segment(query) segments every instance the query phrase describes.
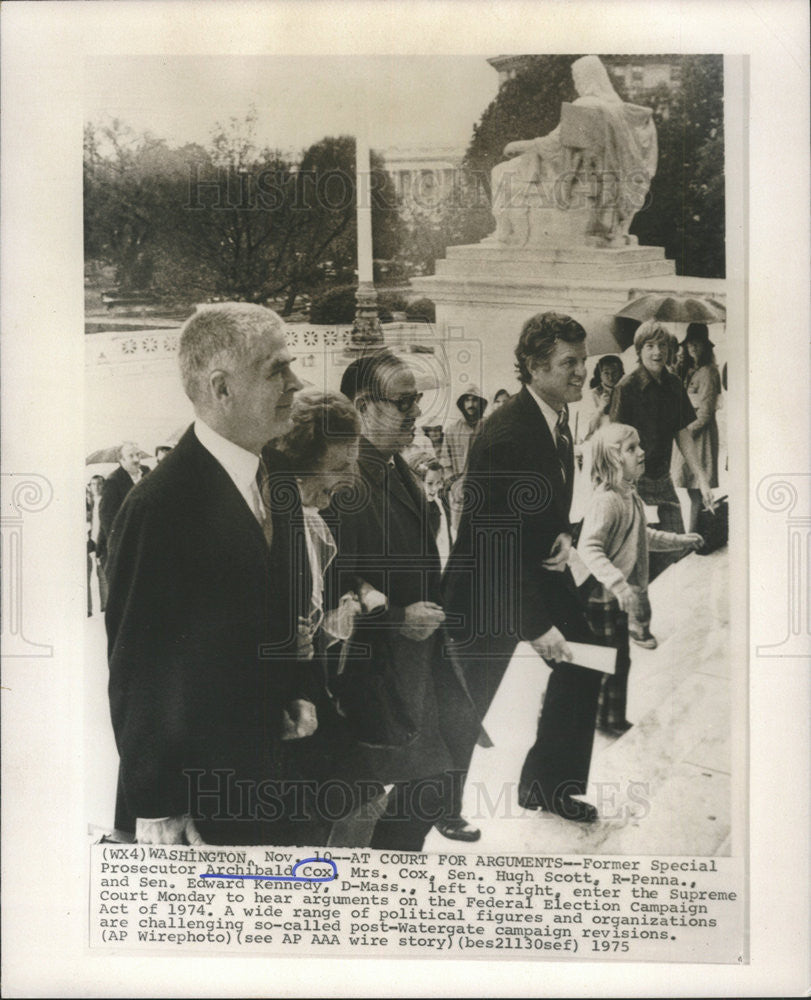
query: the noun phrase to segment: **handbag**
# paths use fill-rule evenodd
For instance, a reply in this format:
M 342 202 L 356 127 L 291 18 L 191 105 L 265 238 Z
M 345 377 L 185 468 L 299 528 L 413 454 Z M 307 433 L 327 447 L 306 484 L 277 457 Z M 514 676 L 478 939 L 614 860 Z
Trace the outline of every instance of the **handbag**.
M 728 545 L 729 517 L 728 500 L 726 496 L 714 501 L 715 507 L 714 512 L 702 509 L 699 513 L 695 531 L 704 538 L 704 545 L 697 550 L 697 554 L 704 556 Z

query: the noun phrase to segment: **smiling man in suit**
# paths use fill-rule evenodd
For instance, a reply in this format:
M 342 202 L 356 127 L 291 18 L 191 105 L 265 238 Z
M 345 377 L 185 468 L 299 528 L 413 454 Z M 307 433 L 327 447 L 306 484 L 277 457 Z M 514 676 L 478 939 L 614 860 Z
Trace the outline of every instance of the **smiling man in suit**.
M 574 474 L 572 438 L 568 426 L 568 404 L 580 400 L 585 377 L 585 330 L 569 316 L 548 312 L 531 317 L 524 325 L 515 353 L 521 389 L 485 422 L 471 449 L 465 485 L 465 507 L 444 583 L 445 609 L 457 617 L 451 632 L 464 663 L 466 680 L 482 717 L 490 706 L 519 641 L 529 642 L 551 668 L 535 743 L 527 755 L 518 787 L 521 807 L 548 810 L 573 821 L 590 822 L 596 819 L 595 807 L 572 797 L 586 792 L 601 674 L 573 663 L 568 641 L 596 641 L 587 626 L 568 565 L 571 540 L 569 516 Z
M 116 827 L 132 830 L 140 843 L 293 843 L 296 838 L 272 783 L 281 779 L 280 740 L 311 735 L 317 724 L 312 702 L 315 689 L 309 662 L 296 660 L 298 601 L 309 598 L 304 566 L 292 566 L 297 492 L 294 478 L 259 462 L 264 445 L 287 430 L 292 396 L 302 386 L 292 370 L 282 320 L 270 310 L 242 302 L 203 306 L 185 323 L 178 355 L 184 387 L 197 417 L 168 457 L 124 501 L 111 532 L 107 616 L 110 706 L 120 761 Z M 280 501 L 274 506 L 267 484 L 275 471 Z

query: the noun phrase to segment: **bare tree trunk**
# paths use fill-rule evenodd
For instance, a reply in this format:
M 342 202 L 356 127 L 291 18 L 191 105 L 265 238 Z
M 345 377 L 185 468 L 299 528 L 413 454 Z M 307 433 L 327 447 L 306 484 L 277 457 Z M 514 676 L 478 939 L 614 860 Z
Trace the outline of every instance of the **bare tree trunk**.
M 293 282 L 290 286 L 282 313 L 282 316 L 286 317 L 290 315 L 293 310 L 298 291 L 298 284 Z

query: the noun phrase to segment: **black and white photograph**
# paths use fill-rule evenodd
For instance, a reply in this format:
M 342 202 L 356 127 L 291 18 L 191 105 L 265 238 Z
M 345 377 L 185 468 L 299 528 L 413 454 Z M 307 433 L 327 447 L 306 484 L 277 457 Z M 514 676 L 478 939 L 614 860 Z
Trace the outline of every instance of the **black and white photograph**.
M 590 3 L 550 4 L 523 33 L 516 3 L 489 31 L 464 27 L 461 4 L 312 6 L 153 4 L 141 7 L 160 44 L 127 43 L 135 5 L 97 5 L 98 39 L 72 35 L 73 71 L 53 41 L 71 114 L 34 118 L 38 145 L 54 133 L 68 182 L 34 210 L 42 260 L 70 254 L 51 290 L 46 267 L 27 283 L 48 301 L 4 308 L 4 429 L 41 441 L 30 454 L 3 448 L 4 723 L 22 733 L 8 703 L 23 677 L 54 729 L 7 778 L 15 798 L 3 826 L 16 837 L 26 774 L 50 762 L 51 782 L 72 787 L 62 864 L 42 848 L 32 880 L 57 863 L 84 910 L 70 921 L 82 962 L 173 963 L 182 995 L 208 995 L 194 961 L 214 962 L 224 994 L 281 995 L 285 987 L 258 986 L 259 964 L 276 962 L 303 996 L 302 959 L 327 969 L 350 957 L 358 982 L 329 981 L 328 995 L 371 995 L 380 961 L 403 958 L 420 970 L 411 988 L 429 988 L 437 959 L 464 995 L 572 993 L 577 969 L 598 990 L 669 995 L 676 980 L 731 996 L 735 974 L 765 977 L 762 929 L 776 883 L 803 885 L 807 864 L 807 725 L 808 659 L 807 470 L 807 303 L 788 244 L 763 251 L 776 212 L 797 233 L 785 180 L 755 188 L 765 155 L 750 114 L 764 102 L 762 58 L 719 33 L 720 4 L 696 4 L 697 24 L 673 4 L 647 38 L 639 23 L 651 4 L 618 4 L 616 24 L 582 26 Z M 59 352 L 21 352 L 23 325 L 38 316 L 51 344 L 57 286 L 68 304 Z M 25 187 L 13 173 L 4 198 L 4 288 Z M 784 147 L 797 210 L 807 206 L 807 152 L 794 134 Z M 789 951 L 807 916 L 800 899 L 787 901 L 780 943 Z M 71 240 L 51 247 L 47 219 L 61 202 Z M 765 127 L 784 137 L 797 108 L 769 108 Z M 36 30 L 34 4 L 11 7 L 21 40 Z M 57 987 L 14 961 L 17 989 Z M 528 963 L 553 963 L 548 988 L 524 978 Z M 785 77 L 808 80 L 808 56 L 798 45 Z M 2 170 L 26 146 L 6 124 Z M 799 6 L 767 4 L 778 36 Z M 164 996 L 168 980 L 159 973 L 128 989 Z M 788 845 L 762 851 L 778 813 Z M 239 32 L 264 23 L 268 33 L 245 46 Z M 59 549 L 39 527 L 58 514 Z M 49 435 L 56 467 L 37 462 Z M 111 995 L 104 970 L 92 995 Z M 49 576 L 71 581 L 61 599 Z M 312 39 L 297 17 L 313 12 Z
M 745 331 L 726 324 L 724 58 L 718 55 L 525 55 L 472 58 L 323 58 L 314 73 L 308 59 L 141 59 L 90 62 L 83 154 L 85 249 L 89 704 L 99 708 L 99 824 L 153 843 L 276 844 L 525 853 L 730 855 L 733 710 L 730 676 L 727 528 L 736 519 L 727 443 L 728 379 L 738 373 Z M 444 101 L 428 130 L 425 113 L 438 85 L 463 98 Z M 302 78 L 277 117 L 269 95 Z M 431 134 L 460 142 L 430 146 Z

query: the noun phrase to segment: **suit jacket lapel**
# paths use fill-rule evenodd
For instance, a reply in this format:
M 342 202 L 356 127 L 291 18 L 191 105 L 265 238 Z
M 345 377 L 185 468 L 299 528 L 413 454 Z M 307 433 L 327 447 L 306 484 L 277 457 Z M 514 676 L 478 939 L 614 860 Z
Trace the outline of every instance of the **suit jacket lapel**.
M 192 426 L 185 433 L 176 447 L 183 453 L 188 449 L 197 464 L 203 484 L 203 489 L 216 504 L 220 513 L 225 515 L 234 528 L 247 531 L 255 536 L 261 543 L 263 552 L 267 553 L 267 546 L 262 527 L 231 478 L 221 464 L 198 440 Z
M 413 479 L 406 464 L 400 455 L 393 456 L 393 466 L 383 456 L 366 438 L 361 437 L 358 462 L 366 478 L 370 479 L 383 492 L 387 480 L 389 485 L 389 493 L 399 504 L 408 508 L 415 517 L 420 517 L 420 496 L 415 482 L 412 491 L 410 483 Z
M 379 451 L 365 438 L 361 436 L 358 463 L 365 478 L 371 481 L 382 496 L 385 491 L 390 503 L 394 503 L 401 511 L 405 510 L 417 523 L 420 531 L 428 522 L 426 503 L 421 490 L 410 471 L 407 464 L 399 454 L 393 455 L 393 464 L 387 462 Z
M 359 451 L 358 464 L 365 478 L 372 482 L 382 489 L 385 479 L 386 461 L 381 454 L 365 437 L 361 436 L 359 444 Z
M 540 472 L 551 479 L 553 501 L 567 521 L 571 504 L 573 473 L 573 456 L 567 464 L 572 466 L 566 469 L 567 477 L 565 482 L 561 469 L 555 440 L 546 420 L 537 403 L 530 395 L 525 386 L 518 395 L 524 410 L 524 420 L 521 433 L 526 434 L 529 446 L 537 456 L 537 466 Z
M 271 503 L 273 526 L 273 539 L 270 553 L 272 568 L 279 586 L 288 587 L 293 592 L 298 615 L 309 615 L 312 592 L 312 578 L 306 541 L 305 529 L 298 486 L 284 455 L 277 450 L 266 447 L 263 451 L 263 457 L 269 471 L 278 503 Z
M 399 499 L 403 500 L 418 518 L 423 519 L 424 507 L 424 500 L 421 492 L 407 464 L 400 455 L 396 454 L 394 458 L 394 466 L 392 480 L 395 485 L 394 489 Z

